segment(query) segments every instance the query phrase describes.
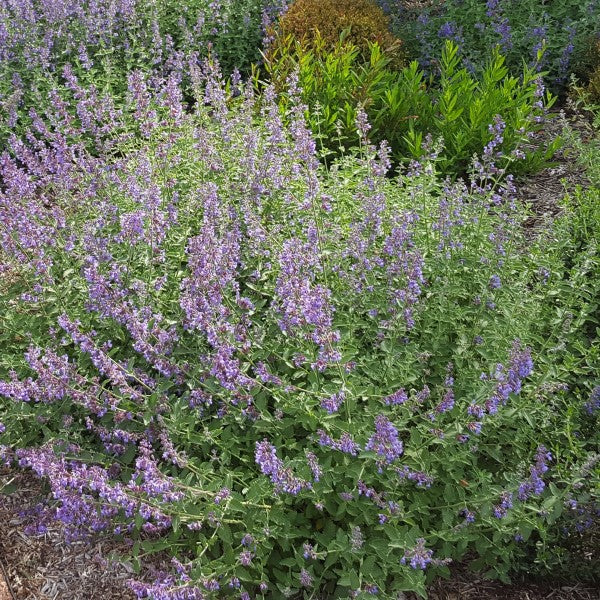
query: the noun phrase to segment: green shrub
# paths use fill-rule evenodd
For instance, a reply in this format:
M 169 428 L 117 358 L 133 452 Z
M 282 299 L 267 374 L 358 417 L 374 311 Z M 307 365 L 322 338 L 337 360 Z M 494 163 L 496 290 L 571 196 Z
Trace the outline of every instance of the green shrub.
M 288 104 L 287 86 L 289 77 L 297 73 L 302 96 L 310 108 L 307 113 L 311 127 L 323 145 L 334 149 L 338 147 L 342 139 L 346 146 L 357 143 L 356 121 L 357 109 L 361 105 L 371 112 L 374 105 L 380 107 L 383 90 L 395 85 L 397 76 L 390 67 L 390 60 L 377 43 L 368 44 L 369 54 L 367 62 L 363 60 L 360 49 L 342 36 L 333 47 L 317 32 L 310 45 L 290 35 L 281 40 L 268 56 L 264 66 L 268 77 L 267 84 L 273 84 L 279 93 L 281 106 L 284 112 Z
M 419 61 L 420 65 L 429 72 L 435 73 L 438 56 L 448 38 L 458 44 L 465 63 L 472 72 L 481 69 L 487 61 L 490 49 L 499 45 L 511 73 L 516 76 L 520 74 L 523 62 L 534 68 L 538 63 L 538 52 L 543 46 L 546 50 L 539 68 L 546 73 L 545 83 L 555 92 L 563 91 L 572 71 L 582 78 L 589 70 L 588 52 L 590 36 L 597 31 L 600 20 L 600 6 L 596 0 L 566 0 L 561 2 L 541 0 L 437 0 L 414 3 L 385 0 L 377 0 L 391 20 L 391 29 L 406 42 L 407 52 Z
M 342 38 L 330 51 L 318 35 L 311 47 L 289 37 L 265 64 L 268 77 L 282 89 L 285 79 L 297 69 L 302 97 L 308 106 L 307 117 L 314 133 L 318 135 L 324 147 L 334 152 L 357 144 L 358 140 L 354 125 L 359 107 L 364 108 L 372 125 L 371 136 L 375 142 L 388 141 L 395 159 L 400 162 L 422 157 L 427 151 L 423 143 L 428 136 L 443 139 L 444 147 L 438 162 L 441 173 L 454 175 L 466 172 L 475 154 L 482 155 L 487 145 L 494 140 L 493 122 L 499 117 L 504 123 L 502 149 L 508 161 L 518 145 L 542 129 L 546 110 L 555 101 L 552 96 L 544 93 L 541 78 L 532 68 L 524 67 L 521 78 L 509 75 L 502 56 L 496 51 L 479 77 L 473 75 L 461 64 L 456 45 L 448 41 L 441 56 L 439 78 L 426 77 L 415 61 L 397 73 L 390 66 L 389 58 L 377 43 L 369 43 L 370 54 L 368 61 L 364 62 L 357 47 Z M 514 161 L 509 169 L 515 173 L 536 170 L 550 158 L 561 142 L 556 140 L 543 148 L 529 148 L 521 159 Z M 286 99 L 284 91 L 281 102 L 285 107 Z

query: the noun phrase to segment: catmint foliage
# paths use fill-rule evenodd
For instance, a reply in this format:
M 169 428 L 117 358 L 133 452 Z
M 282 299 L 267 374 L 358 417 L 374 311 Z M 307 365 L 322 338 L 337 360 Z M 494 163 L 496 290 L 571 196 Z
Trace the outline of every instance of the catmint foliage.
M 68 71 L 64 76 L 74 95 L 69 102 L 56 96 L 34 116 L 26 139 L 12 138 L 1 160 L 0 223 L 2 290 L 0 310 L 0 461 L 31 470 L 47 480 L 54 500 L 41 508 L 36 531 L 56 520 L 69 540 L 116 535 L 131 543 L 131 559 L 163 547 L 177 555 L 168 572 L 130 582 L 136 597 L 157 599 L 321 595 L 395 597 L 404 589 L 424 594 L 426 578 L 448 572 L 449 562 L 475 555 L 479 566 L 501 577 L 523 560 L 531 536 L 554 540 L 565 503 L 593 487 L 595 463 L 579 464 L 593 436 L 556 441 L 556 420 L 593 417 L 596 392 L 561 404 L 562 385 L 572 384 L 552 350 L 572 323 L 562 310 L 556 329 L 554 282 L 561 255 L 527 245 L 520 226 L 527 214 L 515 198 L 515 184 L 498 163 L 504 124 L 500 116 L 487 124 L 494 140 L 472 166 L 470 180 L 440 180 L 436 175 L 437 147 L 430 141 L 426 155 L 406 173 L 391 175 L 388 145 L 373 146 L 364 114 L 359 114 L 360 151 L 328 167 L 319 162 L 296 77 L 289 80 L 290 109 L 282 116 L 273 88 L 258 101 L 251 85 L 224 81 L 215 62 L 189 65 L 197 101 L 190 107 L 175 76 L 151 82 L 140 72 L 129 73 L 125 106 L 119 108 Z M 573 294 L 595 279 L 582 277 Z

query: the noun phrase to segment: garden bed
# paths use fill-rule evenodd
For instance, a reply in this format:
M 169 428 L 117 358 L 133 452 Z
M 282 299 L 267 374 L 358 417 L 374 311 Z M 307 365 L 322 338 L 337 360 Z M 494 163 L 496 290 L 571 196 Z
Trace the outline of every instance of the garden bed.
M 559 6 L 539 0 L 443 0 L 412 11 L 402 4 L 367 0 L 221 0 L 84 1 L 60 6 L 39 0 L 0 1 L 0 259 L 0 600 L 410 600 L 423 599 L 592 600 L 598 571 L 600 363 L 600 145 L 591 138 L 600 130 L 600 112 L 591 101 L 594 86 L 570 85 L 566 117 L 557 112 L 557 96 L 566 97 L 570 73 L 590 79 L 600 53 L 596 0 L 567 0 Z
M 66 545 L 57 526 L 41 537 L 24 535 L 27 518 L 22 514 L 34 509 L 37 504 L 48 499 L 39 480 L 25 472 L 6 469 L 0 472 L 0 485 L 9 481 L 17 484 L 20 491 L 4 498 L 0 510 L 0 600 L 109 600 L 129 600 L 135 597 L 124 582 L 132 576 L 131 568 L 119 563 L 108 564 L 105 559 L 107 553 L 123 551 L 123 547 L 105 540 L 98 540 L 89 544 Z M 523 580 L 510 585 L 488 580 L 457 566 L 450 579 L 440 580 L 429 588 L 429 600 L 562 600 L 599 600 L 598 587 L 594 585 L 539 582 Z M 413 594 L 406 594 L 406 600 L 418 600 Z M 3 582 L 3 574 L 8 583 Z
M 131 576 L 131 571 L 119 564 L 109 565 L 104 558 L 113 550 L 118 551 L 124 548 L 105 540 L 96 540 L 90 544 L 82 543 L 66 544 L 59 526 L 51 526 L 44 535 L 29 535 L 24 532 L 38 504 L 49 500 L 41 482 L 31 474 L 23 471 L 3 469 L 0 473 L 0 486 L 11 482 L 17 486 L 18 491 L 1 497 L 0 508 L 0 559 L 7 582 L 3 589 L 0 583 L 0 600 L 90 600 L 98 598 L 104 600 L 127 600 L 135 598 L 124 582 Z
M 3 497 L 0 506 L 0 563 L 4 577 L 0 577 L 0 600 L 92 600 L 101 596 L 103 600 L 126 600 L 135 598 L 125 582 L 134 574 L 131 566 L 118 561 L 108 562 L 106 557 L 112 553 L 126 555 L 129 548 L 106 537 L 95 539 L 91 543 L 79 542 L 66 545 L 60 526 L 55 524 L 42 535 L 33 535 L 24 533 L 40 503 L 51 502 L 51 497 L 44 490 L 43 484 L 29 472 L 4 468 L 0 473 L 0 486 L 11 484 L 19 490 Z M 598 600 L 598 587 L 582 584 L 569 585 L 559 582 L 554 583 L 523 580 L 511 585 L 484 579 L 467 569 L 465 564 L 453 567 L 450 579 L 440 579 L 428 589 L 431 600 L 490 600 L 501 598 L 508 600 Z M 532 217 L 524 223 L 534 237 L 551 224 L 552 219 L 561 211 L 560 198 L 567 192 L 588 184 L 584 169 L 573 160 L 572 149 L 568 144 L 557 153 L 553 165 L 538 173 L 519 179 L 517 189 L 517 198 L 531 207 Z M 538 139 L 538 143 L 560 134 L 565 126 L 569 126 L 585 141 L 590 134 L 589 123 L 585 117 L 573 111 L 556 111 L 547 128 Z M 600 560 L 591 550 L 582 560 Z M 404 596 L 407 600 L 417 599 L 415 595 L 409 593 Z

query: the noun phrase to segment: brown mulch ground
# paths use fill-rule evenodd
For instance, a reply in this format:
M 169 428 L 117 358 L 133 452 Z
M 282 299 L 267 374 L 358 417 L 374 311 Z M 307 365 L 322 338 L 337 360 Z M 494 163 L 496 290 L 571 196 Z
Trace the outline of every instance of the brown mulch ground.
M 522 585 L 505 585 L 472 577 L 463 579 L 456 578 L 436 584 L 429 592 L 430 600 L 568 600 L 600 600 L 600 593 L 599 587 L 590 587 L 583 584 L 556 586 L 546 586 L 527 583 Z
M 567 192 L 571 192 L 578 186 L 586 187 L 590 184 L 586 177 L 585 168 L 577 163 L 577 154 L 567 141 L 553 159 L 553 166 L 544 169 L 538 173 L 528 175 L 516 181 L 517 191 L 517 198 L 530 206 L 532 214 L 525 224 L 533 235 L 550 224 L 553 219 L 561 212 L 560 202 Z M 545 125 L 544 129 L 534 141 L 536 145 L 543 145 L 548 141 L 564 134 L 566 127 L 580 137 L 584 143 L 594 134 L 589 120 L 586 116 L 567 105 L 562 109 L 551 112 L 549 121 Z
M 52 528 L 43 536 L 31 537 L 24 534 L 23 530 L 28 520 L 26 513 L 45 499 L 42 484 L 29 473 L 5 469 L 0 471 L 0 489 L 10 481 L 17 486 L 17 491 L 9 495 L 0 495 L 0 600 L 132 600 L 134 596 L 124 583 L 133 575 L 124 564 L 107 565 L 105 558 L 109 553 L 125 549 L 103 539 L 91 544 L 78 543 L 70 545 L 65 543 L 58 528 Z M 509 585 L 483 579 L 477 575 L 459 567 L 453 573 L 451 579 L 438 582 L 429 589 L 430 600 L 600 600 L 600 587 L 581 583 L 573 585 L 523 582 Z M 411 594 L 407 594 L 404 600 L 418 600 Z
M 23 531 L 28 519 L 26 514 L 45 498 L 42 485 L 34 476 L 28 473 L 0 469 L 0 489 L 11 481 L 17 488 L 16 492 L 9 494 L 0 494 L 0 592 L 0 600 L 131 600 L 135 597 L 126 587 L 125 580 L 132 576 L 123 565 L 107 565 L 104 557 L 111 552 L 118 549 L 115 544 L 110 545 L 104 539 L 91 544 L 77 543 L 70 545 L 66 544 L 58 527 L 50 527 L 46 535 L 33 537 L 25 535 Z M 7 580 L 2 584 L 2 573 Z
M 451 566 L 451 577 L 447 580 L 438 580 L 429 590 L 430 600 L 558 600 L 600 600 L 600 559 L 597 532 L 595 528 L 592 534 L 588 533 L 580 539 L 577 548 L 571 548 L 580 565 L 584 564 L 588 567 L 585 572 L 596 575 L 596 581 L 579 581 L 565 572 L 560 580 L 556 573 L 542 578 L 535 578 L 526 574 L 514 579 L 511 585 L 483 578 L 480 574 L 468 570 L 465 564 Z M 598 565 L 599 570 L 595 570 L 593 565 Z M 564 580 L 568 577 L 569 581 Z
M 11 600 L 11 594 L 9 590 L 8 585 L 6 582 L 6 577 L 4 573 L 0 571 L 0 600 Z

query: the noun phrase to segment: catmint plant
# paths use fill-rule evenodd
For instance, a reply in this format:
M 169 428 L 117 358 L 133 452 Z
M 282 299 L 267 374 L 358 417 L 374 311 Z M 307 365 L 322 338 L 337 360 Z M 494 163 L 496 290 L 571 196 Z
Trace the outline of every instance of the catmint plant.
M 128 76 L 125 105 L 117 108 L 67 70 L 67 83 L 74 92 L 70 102 L 57 96 L 37 113 L 24 140 L 13 136 L 0 162 L 1 309 L 0 314 L 0 461 L 47 479 L 53 499 L 40 510 L 38 532 L 51 520 L 60 523 L 69 541 L 114 535 L 126 540 L 137 569 L 146 553 L 163 547 L 175 559 L 165 572 L 129 583 L 136 597 L 159 599 L 314 595 L 393 598 L 406 589 L 424 595 L 427 578 L 448 573 L 449 563 L 473 555 L 479 567 L 502 578 L 521 562 L 536 538 L 553 541 L 565 503 L 593 486 L 595 465 L 579 463 L 591 443 L 585 438 L 556 441 L 556 419 L 590 418 L 587 395 L 568 406 L 538 399 L 556 377 L 555 297 L 538 274 L 541 267 L 556 272 L 558 261 L 548 253 L 530 254 L 520 226 L 527 214 L 517 201 L 502 147 L 507 125 L 499 114 L 485 125 L 487 140 L 467 179 L 441 179 L 435 174 L 441 150 L 432 140 L 407 172 L 391 176 L 390 145 L 373 142 L 366 112 L 355 115 L 359 149 L 327 167 L 319 161 L 297 77 L 289 77 L 287 111 L 282 115 L 273 87 L 258 102 L 251 84 L 223 80 L 214 62 L 189 64 L 196 101 L 191 107 L 176 77 L 155 80 L 135 71 Z

